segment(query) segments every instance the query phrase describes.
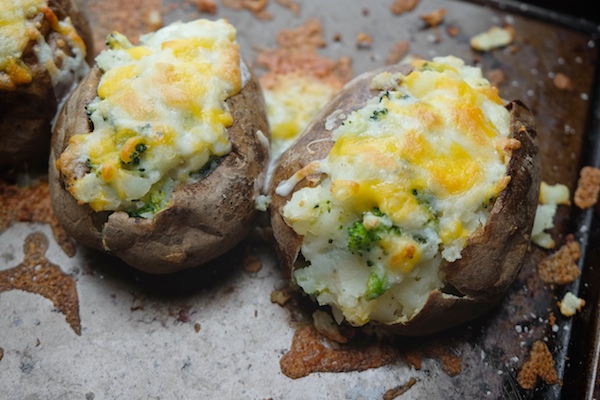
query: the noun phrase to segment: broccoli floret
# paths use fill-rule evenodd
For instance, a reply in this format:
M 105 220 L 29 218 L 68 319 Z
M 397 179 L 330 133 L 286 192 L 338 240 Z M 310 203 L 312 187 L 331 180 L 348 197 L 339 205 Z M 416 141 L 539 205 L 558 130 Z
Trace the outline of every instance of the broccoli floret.
M 375 232 L 367 229 L 362 222 L 357 221 L 352 224 L 348 229 L 349 238 L 348 245 L 349 250 L 353 253 L 358 252 L 368 252 L 372 247 L 373 241 L 379 239 L 379 237 L 376 238 Z
M 386 285 L 385 278 L 380 278 L 376 273 L 371 273 L 368 279 L 367 284 L 367 289 L 365 293 L 366 300 L 372 300 L 384 294 L 387 289 Z
M 155 191 L 150 195 L 150 199 L 144 203 L 144 205 L 137 209 L 128 213 L 130 217 L 144 217 L 144 215 L 149 213 L 154 214 L 163 208 L 164 204 L 163 204 L 167 194 L 163 191 Z

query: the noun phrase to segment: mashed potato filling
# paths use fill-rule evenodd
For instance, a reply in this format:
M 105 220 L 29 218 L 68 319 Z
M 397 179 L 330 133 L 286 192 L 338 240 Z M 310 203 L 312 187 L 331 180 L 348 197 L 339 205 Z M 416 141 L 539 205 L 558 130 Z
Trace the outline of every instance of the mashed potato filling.
M 33 74 L 29 67 L 21 59 L 28 44 L 32 41 L 36 42 L 33 49 L 39 64 L 49 72 L 53 87 L 57 88 L 56 98 L 59 99 L 70 90 L 72 86 L 88 69 L 85 59 L 86 55 L 86 46 L 74 27 L 69 17 L 61 21 L 48 6 L 47 0 L 0 0 L 0 9 L 2 13 L 2 20 L 0 24 L 0 90 L 15 90 L 18 86 L 30 83 L 33 78 Z M 39 22 L 35 18 L 42 14 L 49 23 L 52 30 L 60 34 L 66 41 L 73 55 L 68 55 L 60 48 L 52 49 L 39 29 Z
M 295 282 L 322 305 L 330 305 L 339 323 L 344 319 L 356 327 L 371 321 L 394 323 L 407 321 L 422 308 L 431 290 L 443 287 L 443 277 L 439 267 L 442 260 L 453 261 L 459 259 L 468 237 L 485 223 L 494 200 L 507 185 L 506 166 L 509 158 L 504 145 L 509 135 L 509 114 L 497 92 L 475 67 L 466 66 L 462 60 L 454 57 L 442 57 L 427 61 L 413 61 L 414 71 L 408 75 L 383 73 L 373 79 L 371 88 L 381 91 L 362 108 L 350 114 L 333 133 L 334 144 L 327 158 L 311 164 L 278 186 L 278 194 L 285 195 L 301 177 L 317 172 L 325 174 L 319 185 L 297 190 L 283 209 L 284 220 L 304 239 L 301 250 L 304 263 L 298 263 L 293 274 Z
M 226 21 L 198 20 L 186 23 L 174 23 L 153 33 L 141 36 L 139 45 L 133 46 L 122 34 L 114 33 L 108 37 L 109 49 L 102 52 L 95 60 L 103 72 L 97 91 L 98 97 L 86 108 L 94 128 L 92 132 L 82 132 L 73 136 L 57 163 L 58 169 L 65 175 L 69 190 L 80 203 L 87 203 L 94 211 L 123 210 L 133 216 L 150 217 L 168 204 L 172 191 L 177 184 L 200 179 L 214 166 L 218 159 L 232 151 L 226 128 L 233 124 L 233 119 L 225 100 L 239 92 L 248 73 L 240 59 L 235 28 Z

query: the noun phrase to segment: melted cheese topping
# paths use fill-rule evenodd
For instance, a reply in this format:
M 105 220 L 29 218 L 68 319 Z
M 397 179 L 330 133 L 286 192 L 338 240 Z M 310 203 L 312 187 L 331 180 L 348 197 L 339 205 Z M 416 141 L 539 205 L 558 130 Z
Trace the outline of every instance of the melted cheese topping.
M 509 155 L 504 145 L 509 135 L 509 114 L 497 92 L 482 76 L 479 69 L 467 66 L 456 57 L 443 57 L 430 62 L 414 61 L 415 70 L 407 76 L 383 73 L 374 78 L 372 86 L 383 90 L 363 108 L 349 115 L 333 134 L 335 143 L 328 157 L 315 163 L 280 185 L 277 193 L 283 196 L 302 176 L 321 170 L 326 174 L 319 186 L 297 190 L 283 209 L 284 220 L 299 234 L 303 235 L 302 254 L 309 265 L 294 270 L 294 277 L 299 286 L 322 304 L 331 305 L 338 320 L 346 318 L 353 325 L 362 325 L 372 320 L 388 323 L 407 321 L 422 307 L 430 291 L 443 285 L 439 265 L 442 260 L 453 261 L 459 258 L 469 236 L 484 225 L 494 200 L 507 184 L 506 165 Z
M 297 138 L 317 112 L 339 91 L 339 86 L 319 80 L 313 77 L 294 73 L 289 74 L 281 74 L 275 85 L 264 89 L 265 100 L 267 109 L 267 115 L 271 131 L 272 140 L 271 147 L 271 159 L 276 160 L 293 142 Z
M 49 7 L 47 0 L 0 0 L 0 10 L 2 10 L 2 19 L 0 25 L 0 90 L 15 90 L 18 86 L 30 83 L 33 78 L 33 74 L 29 67 L 21 60 L 24 51 L 31 40 L 36 42 L 33 48 L 39 64 L 49 72 L 55 92 L 56 98 L 60 100 L 89 69 L 85 61 L 86 47 L 68 17 L 61 21 L 57 17 Z M 39 23 L 34 20 L 38 15 L 42 15 L 50 24 L 52 30 L 60 34 L 74 55 L 69 57 L 60 47 L 53 50 L 39 30 Z
M 231 148 L 226 129 L 233 124 L 233 119 L 225 100 L 241 91 L 243 70 L 235 37 L 235 28 L 224 20 L 213 21 L 198 20 L 187 23 L 174 23 L 154 33 L 142 36 L 138 46 L 131 45 L 125 37 L 117 33 L 110 35 L 108 41 L 110 48 L 99 55 L 95 61 L 104 73 L 98 86 L 98 97 L 87 108 L 94 127 L 93 132 L 73 135 L 68 147 L 57 162 L 57 166 L 65 176 L 70 191 L 80 203 L 87 203 L 94 211 L 122 210 L 137 216 L 149 217 L 166 205 L 176 184 L 200 178 L 214 166 L 215 159 L 229 153 Z

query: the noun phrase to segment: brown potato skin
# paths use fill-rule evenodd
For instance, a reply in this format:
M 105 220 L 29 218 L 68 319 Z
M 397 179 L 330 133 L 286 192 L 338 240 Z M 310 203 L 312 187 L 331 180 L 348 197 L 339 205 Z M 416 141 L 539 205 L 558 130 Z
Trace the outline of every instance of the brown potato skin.
M 229 250 L 241 241 L 249 231 L 257 214 L 254 199 L 262 188 L 269 156 L 269 146 L 258 139 L 256 133 L 259 129 L 269 139 L 264 100 L 258 80 L 253 73 L 251 79 L 238 94 L 226 100 L 235 122 L 227 129 L 233 149 L 208 176 L 196 183 L 178 185 L 175 190 L 169 206 L 158 213 L 154 219 L 132 218 L 125 212 L 95 212 L 86 204 L 79 205 L 76 200 L 65 188 L 61 175 L 56 167 L 56 161 L 74 134 L 92 131 L 85 107 L 97 96 L 97 87 L 101 74 L 100 68 L 94 67 L 69 98 L 57 119 L 53 132 L 49 171 L 49 183 L 51 199 L 56 216 L 69 234 L 81 244 L 115 255 L 137 269 L 154 274 L 170 273 L 204 264 Z
M 54 91 L 49 72 L 39 63 L 33 49 L 35 42 L 31 41 L 23 53 L 22 59 L 31 70 L 33 75 L 32 80 L 29 84 L 18 86 L 15 90 L 7 91 L 0 89 L 0 166 L 14 166 L 27 162 L 35 164 L 46 164 L 49 152 L 51 132 L 51 121 L 55 117 L 60 101 L 69 94 L 64 90 Z M 93 45 L 92 34 L 88 20 L 78 0 L 48 0 L 48 6 L 62 22 L 68 16 L 86 45 L 86 62 L 91 66 L 93 59 Z M 40 24 L 40 31 L 45 37 L 48 44 L 54 49 L 59 49 L 58 43 L 63 40 L 63 36 L 52 30 L 48 22 L 41 13 L 35 18 Z M 70 48 L 62 48 L 64 52 L 69 52 Z
M 535 122 L 530 110 L 517 99 L 506 106 L 510 112 L 512 136 L 521 142 L 521 147 L 513 151 L 506 171 L 512 179 L 496 200 L 484 228 L 472 234 L 461 254 L 462 258 L 450 263 L 443 263 L 441 267 L 444 273 L 447 287 L 432 292 L 423 308 L 408 322 L 379 326 L 398 335 L 411 336 L 431 334 L 471 320 L 487 312 L 497 304 L 517 276 L 528 248 L 537 205 L 541 180 L 541 169 Z M 317 141 L 329 137 L 342 121 L 338 119 L 331 130 L 325 130 L 325 121 L 334 111 L 341 109 L 347 115 L 352 111 L 362 108 L 370 98 L 379 93 L 369 88 L 372 78 L 378 73 L 384 71 L 410 73 L 411 67 L 407 65 L 394 65 L 363 74 L 353 80 L 318 114 L 299 140 L 279 158 L 270 185 L 271 205 L 270 214 L 277 254 L 287 278 L 291 280 L 294 264 L 300 253 L 302 240 L 282 218 L 282 209 L 292 196 L 280 197 L 274 192 L 278 184 L 312 161 L 325 158 L 333 145 L 334 141 Z M 318 184 L 320 176 L 311 176 L 298 183 L 294 191 L 306 186 Z

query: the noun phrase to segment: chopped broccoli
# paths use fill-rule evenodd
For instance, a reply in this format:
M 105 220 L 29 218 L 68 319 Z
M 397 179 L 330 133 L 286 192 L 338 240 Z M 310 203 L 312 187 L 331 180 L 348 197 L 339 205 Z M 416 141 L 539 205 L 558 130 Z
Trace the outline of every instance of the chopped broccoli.
M 382 280 L 376 273 L 371 273 L 367 281 L 367 288 L 365 294 L 366 300 L 372 300 L 384 294 L 387 289 L 385 280 L 385 276 Z
M 128 213 L 130 217 L 140 217 L 145 218 L 144 214 L 155 214 L 164 207 L 164 201 L 166 197 L 166 193 L 163 191 L 154 191 L 149 197 L 151 198 L 143 204 L 144 205 L 137 209 Z
M 362 222 L 355 221 L 348 229 L 349 237 L 348 246 L 349 250 L 353 253 L 358 252 L 367 252 L 371 250 L 373 242 L 380 239 L 376 231 L 367 229 Z

